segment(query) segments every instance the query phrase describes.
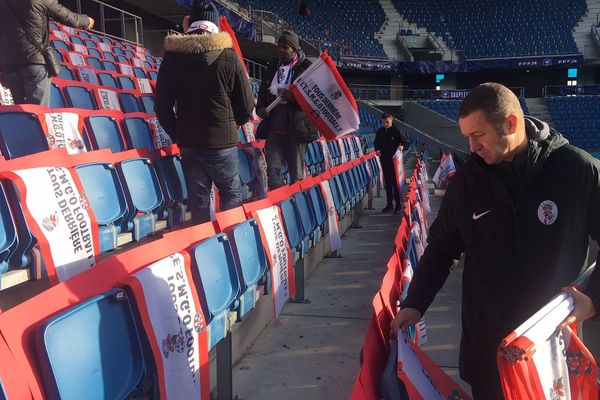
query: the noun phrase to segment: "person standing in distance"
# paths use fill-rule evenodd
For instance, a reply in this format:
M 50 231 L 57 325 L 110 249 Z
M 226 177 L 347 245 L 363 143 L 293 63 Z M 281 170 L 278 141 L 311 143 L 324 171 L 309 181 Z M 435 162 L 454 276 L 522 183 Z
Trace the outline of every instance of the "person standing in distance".
M 393 157 L 397 150 L 402 150 L 409 145 L 407 139 L 397 126 L 393 122 L 393 116 L 388 113 L 383 113 L 381 117 L 382 127 L 377 130 L 374 143 L 374 147 L 380 157 L 381 166 L 384 177 L 387 202 L 385 207 L 381 212 L 387 212 L 394 209 L 395 213 L 400 213 L 402 209 L 401 197 L 398 185 L 394 166 Z M 395 210 L 392 202 L 395 201 Z
M 304 161 L 308 142 L 315 140 L 318 136 L 316 128 L 309 121 L 305 113 L 296 102 L 294 96 L 288 88 L 291 83 L 309 67 L 311 63 L 300 50 L 298 37 L 293 31 L 285 30 L 277 42 L 277 51 L 278 59 L 271 62 L 260 87 L 257 102 L 257 113 L 263 120 L 258 130 L 266 133 L 266 154 L 268 182 L 270 189 L 275 189 L 284 185 L 282 174 L 282 166 L 286 161 L 290 175 L 290 184 L 302 179 L 304 175 Z M 265 108 L 281 94 L 284 101 L 277 106 L 268 114 Z
M 497 83 L 485 83 L 475 88 L 463 101 L 458 112 L 460 129 L 469 142 L 471 157 L 450 181 L 437 217 L 430 228 L 428 243 L 416 269 L 405 300 L 391 325 L 392 335 L 419 321 L 448 277 L 453 261 L 465 253 L 464 269 L 462 277 L 462 334 L 459 359 L 460 377 L 471 385 L 474 399 L 494 400 L 503 399 L 496 359 L 496 351 L 502 339 L 547 303 L 562 288 L 574 297 L 574 310 L 562 325 L 597 317 L 600 306 L 600 269 L 596 268 L 584 292 L 569 286 L 587 265 L 589 238 L 600 240 L 600 163 L 587 153 L 569 144 L 567 140 L 540 120 L 524 116 L 518 99 L 511 90 Z
M 190 15 L 188 33 L 166 36 L 164 45 L 166 52 L 158 74 L 155 98 L 155 111 L 161 125 L 179 147 L 181 152 L 183 169 L 189 193 L 189 206 L 194 224 L 210 221 L 210 195 L 213 182 L 219 191 L 221 210 L 235 208 L 241 204 L 241 184 L 237 144 L 238 140 L 237 129 L 249 120 L 254 106 L 254 101 L 248 78 L 241 60 L 233 49 L 233 42 L 229 33 L 219 31 L 219 14 L 214 4 L 208 0 L 196 4 Z M 177 105 L 176 113 L 172 110 Z
M 49 18 L 65 25 L 80 29 L 92 29 L 94 25 L 94 19 L 85 15 L 74 13 L 64 7 L 55 0 L 0 0 L 0 82 L 11 90 L 14 104 L 35 104 L 50 107 L 50 79 L 46 70 L 44 57 L 34 42 L 42 49 L 48 48 L 49 38 Z

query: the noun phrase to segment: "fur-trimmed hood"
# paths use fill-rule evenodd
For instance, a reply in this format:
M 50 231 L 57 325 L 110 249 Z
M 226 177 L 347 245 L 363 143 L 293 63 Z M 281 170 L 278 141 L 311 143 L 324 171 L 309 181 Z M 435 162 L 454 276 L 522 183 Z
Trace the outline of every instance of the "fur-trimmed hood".
M 193 34 L 173 34 L 166 37 L 164 41 L 164 47 L 166 51 L 181 54 L 204 54 L 213 51 L 223 50 L 234 47 L 233 46 L 232 38 L 228 32 L 219 32 L 221 33 L 199 35 Z

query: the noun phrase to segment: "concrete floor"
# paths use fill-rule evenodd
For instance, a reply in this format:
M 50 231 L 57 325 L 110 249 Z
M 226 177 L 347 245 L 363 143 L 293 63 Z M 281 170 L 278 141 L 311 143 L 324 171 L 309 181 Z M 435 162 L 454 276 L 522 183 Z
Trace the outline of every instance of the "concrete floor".
M 372 298 L 379 288 L 384 274 L 387 262 L 393 251 L 393 240 L 399 224 L 399 215 L 380 213 L 385 201 L 377 197 L 374 201 L 375 211 L 366 211 L 361 221 L 363 228 L 349 230 L 343 238 L 342 258 L 324 259 L 307 281 L 306 292 L 311 302 L 307 304 L 286 304 L 280 319 L 268 326 L 249 351 L 235 367 L 233 375 L 234 393 L 239 399 L 248 400 L 258 399 L 315 400 L 348 399 L 360 366 L 358 358 L 372 313 Z M 458 379 L 458 346 L 460 335 L 460 270 L 456 270 L 436 299 L 426 316 L 429 341 L 423 349 L 453 377 Z M 432 207 L 436 212 L 442 198 L 432 196 Z M 435 212 L 430 215 L 430 222 L 435 218 Z

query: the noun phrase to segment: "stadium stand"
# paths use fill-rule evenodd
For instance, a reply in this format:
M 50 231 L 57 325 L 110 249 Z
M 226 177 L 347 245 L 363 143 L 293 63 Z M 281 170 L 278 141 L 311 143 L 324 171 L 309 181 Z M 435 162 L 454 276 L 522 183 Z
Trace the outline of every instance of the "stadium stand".
M 597 136 L 600 129 L 600 96 L 553 96 L 551 97 L 546 97 L 545 101 L 552 118 L 554 120 L 556 129 L 564 135 L 573 145 L 583 148 L 600 148 L 600 138 Z
M 418 103 L 427 108 L 438 113 L 443 115 L 448 118 L 452 120 L 457 121 L 457 114 L 462 100 L 422 100 L 418 102 Z M 519 99 L 520 103 L 525 115 L 529 114 L 528 108 L 524 98 L 520 97 Z
M 302 16 L 297 13 L 298 2 L 293 0 L 261 0 L 257 1 L 241 0 L 240 4 L 246 8 L 252 2 L 252 9 L 269 11 L 278 14 L 281 18 L 289 23 L 294 31 L 322 50 L 327 50 L 335 59 L 340 55 L 382 57 L 387 58 L 382 45 L 374 37 L 374 33 L 379 30 L 385 19 L 385 14 L 378 1 L 374 0 L 336 0 L 325 2 L 311 2 L 311 16 Z
M 395 7 L 407 20 L 441 36 L 451 48 L 464 51 L 467 58 L 508 57 L 534 55 L 575 54 L 579 52 L 571 34 L 572 29 L 587 9 L 586 2 L 582 0 L 573 1 L 567 4 L 559 0 L 539 0 L 524 2 L 511 2 L 510 7 L 490 0 L 471 1 L 467 0 L 394 0 Z

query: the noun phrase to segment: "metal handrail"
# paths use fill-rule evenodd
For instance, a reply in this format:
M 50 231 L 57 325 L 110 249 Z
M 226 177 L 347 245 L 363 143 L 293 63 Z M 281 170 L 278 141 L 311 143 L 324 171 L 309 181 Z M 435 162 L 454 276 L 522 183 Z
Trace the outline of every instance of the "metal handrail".
M 98 0 L 85 0 L 99 5 L 99 29 L 93 30 L 91 31 L 113 38 L 135 44 L 141 45 L 143 42 L 143 21 L 141 17 L 122 9 Z M 120 21 L 121 29 L 121 36 L 114 35 L 106 33 L 106 21 L 116 21 L 114 20 Z M 135 29 L 135 40 L 127 39 L 126 36 L 126 27 L 125 22 L 132 19 L 134 21 Z M 106 7 L 119 13 L 119 19 L 105 19 L 105 11 Z M 82 8 L 81 4 L 82 0 L 76 0 L 76 9 L 78 13 L 82 13 Z M 130 18 L 126 18 L 127 15 Z

